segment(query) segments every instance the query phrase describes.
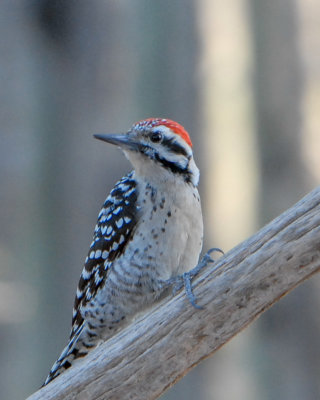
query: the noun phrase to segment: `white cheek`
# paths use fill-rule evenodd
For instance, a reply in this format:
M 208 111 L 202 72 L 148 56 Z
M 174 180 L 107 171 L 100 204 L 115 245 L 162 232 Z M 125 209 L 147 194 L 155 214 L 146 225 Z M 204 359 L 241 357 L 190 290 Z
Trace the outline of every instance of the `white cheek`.
M 199 182 L 200 174 L 199 170 L 194 161 L 194 159 L 191 159 L 189 163 L 189 169 L 193 171 L 193 176 L 192 183 L 195 185 L 193 186 L 197 186 Z

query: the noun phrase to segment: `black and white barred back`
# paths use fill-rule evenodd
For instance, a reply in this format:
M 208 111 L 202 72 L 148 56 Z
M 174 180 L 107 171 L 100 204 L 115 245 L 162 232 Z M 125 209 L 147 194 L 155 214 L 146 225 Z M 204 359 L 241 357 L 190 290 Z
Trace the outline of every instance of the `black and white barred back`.
M 136 182 L 133 178 L 133 172 L 131 172 L 117 183 L 108 196 L 99 214 L 97 223 L 95 228 L 93 240 L 79 281 L 74 304 L 72 323 L 72 329 L 70 335 L 70 340 L 58 359 L 53 366 L 44 384 L 48 383 L 66 369 L 70 367 L 73 360 L 77 358 L 85 356 L 90 348 L 95 346 L 99 339 L 94 331 L 96 327 L 91 326 L 93 332 L 90 332 L 90 322 L 87 327 L 81 312 L 96 294 L 100 287 L 104 285 L 109 269 L 116 258 L 123 253 L 124 248 L 130 239 L 134 230 L 136 224 L 137 208 L 137 201 Z M 83 335 L 85 340 L 79 340 L 85 327 L 87 331 L 87 335 Z

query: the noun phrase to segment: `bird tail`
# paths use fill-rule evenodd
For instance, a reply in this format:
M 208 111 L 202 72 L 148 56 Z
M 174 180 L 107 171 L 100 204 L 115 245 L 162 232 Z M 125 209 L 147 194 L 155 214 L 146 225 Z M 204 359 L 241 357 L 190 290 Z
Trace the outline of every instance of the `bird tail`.
M 88 349 L 84 347 L 82 342 L 81 335 L 85 324 L 81 324 L 78 328 L 72 337 L 67 345 L 63 350 L 61 354 L 57 360 L 52 367 L 42 387 L 46 385 L 71 366 L 74 359 L 78 358 L 83 357 L 88 353 Z

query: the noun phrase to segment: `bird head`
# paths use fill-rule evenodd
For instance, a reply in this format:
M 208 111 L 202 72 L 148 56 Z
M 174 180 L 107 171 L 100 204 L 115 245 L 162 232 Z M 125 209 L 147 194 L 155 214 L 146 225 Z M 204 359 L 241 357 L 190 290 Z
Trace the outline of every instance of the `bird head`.
M 192 144 L 190 137 L 185 128 L 176 122 L 169 119 L 155 118 L 149 118 L 135 123 L 127 133 L 123 134 L 94 135 L 96 138 L 118 146 L 123 150 L 126 156 L 133 165 L 136 171 L 142 175 L 147 173 L 148 169 L 159 169 L 158 174 L 163 173 L 167 180 L 170 175 L 175 178 L 177 177 L 181 178 L 186 182 L 197 186 L 199 179 L 199 171 L 193 159 Z

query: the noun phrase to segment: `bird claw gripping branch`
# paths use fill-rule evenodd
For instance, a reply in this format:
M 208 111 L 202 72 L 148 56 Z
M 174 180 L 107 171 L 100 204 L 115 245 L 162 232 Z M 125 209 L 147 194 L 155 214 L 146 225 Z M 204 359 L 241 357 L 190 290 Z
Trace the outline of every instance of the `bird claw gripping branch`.
M 199 309 L 204 309 L 196 303 L 196 298 L 193 293 L 192 286 L 192 279 L 196 277 L 200 271 L 210 263 L 213 263 L 215 260 L 209 255 L 213 252 L 219 252 L 223 254 L 225 253 L 221 249 L 217 248 L 211 248 L 202 258 L 195 268 L 189 271 L 185 272 L 181 275 L 172 278 L 167 281 L 167 285 L 173 285 L 172 292 L 174 296 L 179 290 L 181 290 L 184 286 L 186 295 L 189 301 L 194 308 Z

